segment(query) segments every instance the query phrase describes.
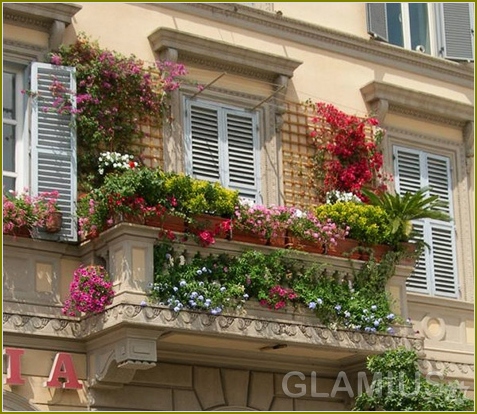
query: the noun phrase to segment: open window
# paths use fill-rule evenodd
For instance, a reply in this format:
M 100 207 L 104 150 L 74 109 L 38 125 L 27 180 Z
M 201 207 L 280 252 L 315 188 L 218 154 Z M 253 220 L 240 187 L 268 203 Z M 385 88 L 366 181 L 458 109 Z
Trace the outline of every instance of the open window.
M 474 35 L 474 3 L 367 3 L 367 20 L 368 32 L 376 38 L 392 44 L 416 51 L 453 60 L 464 61 L 474 61 L 473 51 Z

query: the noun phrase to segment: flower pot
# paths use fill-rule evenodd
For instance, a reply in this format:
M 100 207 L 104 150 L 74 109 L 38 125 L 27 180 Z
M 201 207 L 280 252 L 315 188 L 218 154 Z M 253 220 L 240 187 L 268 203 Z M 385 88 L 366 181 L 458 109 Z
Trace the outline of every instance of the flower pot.
M 266 244 L 272 246 L 281 248 L 285 248 L 286 244 L 286 240 L 285 231 L 282 231 L 276 235 L 271 237 L 268 239 Z
M 298 238 L 299 237 L 289 236 L 287 242 L 287 248 L 290 248 L 298 250 L 302 250 L 311 253 L 324 254 L 324 248 L 323 244 L 319 242 L 315 242 Z
M 416 243 L 402 242 L 400 244 L 400 250 L 404 252 L 405 252 L 405 257 L 402 258 L 399 263 L 401 265 L 411 266 L 415 266 L 416 262 L 418 258 L 416 252 L 418 246 Z
M 16 227 L 10 232 L 5 234 L 9 234 L 14 236 L 15 237 L 24 237 L 31 238 L 32 236 L 31 229 L 32 231 L 31 227 L 24 225 L 22 226 Z
M 240 230 L 234 229 L 232 231 L 232 235 L 231 239 L 234 241 L 249 243 L 253 244 L 266 245 L 269 243 L 269 240 L 258 235 L 248 232 Z
M 229 239 L 231 237 L 230 232 L 231 232 L 230 225 L 230 219 L 225 218 L 218 216 L 206 214 L 197 214 L 192 217 L 192 222 L 185 227 L 191 230 L 209 230 L 216 236 Z
M 361 254 L 358 248 L 360 243 L 356 240 L 348 238 L 343 239 L 337 239 L 337 245 L 330 245 L 327 250 L 327 254 L 333 256 L 343 257 L 347 257 L 353 259 L 361 259 Z
M 45 221 L 45 224 L 43 230 L 48 233 L 56 233 L 60 231 L 62 226 L 62 213 L 60 212 L 54 212 L 49 215 Z
M 181 217 L 177 216 L 167 213 L 166 212 L 162 218 L 162 229 L 184 233 L 186 228 L 184 219 Z
M 392 250 L 391 246 L 387 245 L 379 244 L 373 246 L 374 256 L 376 261 L 379 262 L 381 261 L 384 255 L 388 252 Z

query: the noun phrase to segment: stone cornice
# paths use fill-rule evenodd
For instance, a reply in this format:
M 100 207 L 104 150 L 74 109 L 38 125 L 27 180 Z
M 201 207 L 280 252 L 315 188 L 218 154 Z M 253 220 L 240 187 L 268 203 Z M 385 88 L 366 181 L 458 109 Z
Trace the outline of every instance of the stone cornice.
M 82 6 L 69 3 L 3 3 L 3 22 L 9 24 L 17 25 L 34 29 L 48 32 L 54 21 L 58 21 L 63 23 L 69 25 L 73 16 L 82 8 Z
M 234 3 L 157 3 L 156 7 L 185 13 L 264 34 L 275 38 L 297 43 L 339 54 L 406 71 L 430 78 L 473 89 L 474 85 L 474 72 L 473 65 L 462 64 L 426 55 L 370 39 L 366 39 L 302 21 L 275 14 Z
M 374 81 L 361 88 L 361 93 L 365 102 L 372 108 L 376 109 L 381 119 L 389 112 L 403 115 L 422 120 L 463 128 L 467 122 L 473 121 L 474 117 L 474 108 L 471 104 L 466 104 L 438 96 L 405 88 L 382 82 Z
M 147 330 L 178 330 L 184 332 L 196 332 L 202 334 L 218 334 L 233 338 L 244 337 L 318 346 L 337 349 L 369 352 L 382 351 L 402 346 L 415 349 L 419 352 L 423 352 L 423 339 L 408 334 L 408 328 L 398 328 L 398 335 L 372 334 L 343 330 L 333 330 L 311 323 L 258 318 L 253 316 L 234 314 L 227 314 L 216 316 L 202 312 L 184 311 L 177 313 L 165 307 L 157 306 L 143 306 L 124 303 L 110 307 L 102 314 L 86 318 L 41 317 L 3 312 L 3 333 L 30 334 L 51 337 L 87 340 L 107 331 L 123 328 L 124 326 L 141 327 Z
M 273 79 L 280 75 L 292 77 L 294 71 L 302 62 L 288 58 L 233 45 L 229 43 L 218 41 L 168 28 L 160 28 L 148 37 L 154 51 L 159 54 L 164 50 L 173 49 L 178 52 L 178 61 L 192 62 L 230 72 L 255 77 Z

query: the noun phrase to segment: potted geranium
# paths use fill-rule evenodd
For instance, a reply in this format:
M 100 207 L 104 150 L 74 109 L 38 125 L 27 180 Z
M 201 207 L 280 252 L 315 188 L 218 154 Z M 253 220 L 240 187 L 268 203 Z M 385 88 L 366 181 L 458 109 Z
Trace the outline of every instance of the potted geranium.
M 30 195 L 28 189 L 20 193 L 10 192 L 3 194 L 3 233 L 17 236 L 21 235 L 25 236 L 29 236 L 34 228 L 41 228 L 48 232 L 55 232 L 61 230 L 61 213 L 58 207 L 58 191 L 42 192 L 35 196 Z
M 106 270 L 103 266 L 95 265 L 84 266 L 80 265 L 75 271 L 73 275 L 73 280 L 70 285 L 69 296 L 64 302 L 64 306 L 62 310 L 63 314 L 70 316 L 76 316 L 80 313 L 91 314 L 95 314 L 103 312 L 107 306 L 111 304 L 114 297 L 114 292 L 112 288 L 112 283 Z

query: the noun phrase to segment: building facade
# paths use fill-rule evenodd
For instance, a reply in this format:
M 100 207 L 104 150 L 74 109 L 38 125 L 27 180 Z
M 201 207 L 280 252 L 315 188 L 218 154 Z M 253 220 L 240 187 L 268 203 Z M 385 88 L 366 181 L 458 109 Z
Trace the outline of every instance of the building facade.
M 61 236 L 29 238 L 3 236 L 3 343 L 5 360 L 3 402 L 4 410 L 346 410 L 352 408 L 353 395 L 335 385 L 341 371 L 350 375 L 353 392 L 367 356 L 403 345 L 419 351 L 424 372 L 440 372 L 468 387 L 467 395 L 474 397 L 474 248 L 475 244 L 474 165 L 474 3 L 283 3 L 3 3 L 3 189 L 41 188 L 45 179 L 61 184 L 64 220 Z M 189 79 L 171 97 L 171 120 L 147 146 L 146 158 L 149 165 L 218 181 L 265 205 L 307 205 L 306 183 L 300 183 L 298 170 L 306 164 L 307 116 L 297 108 L 307 100 L 327 102 L 358 116 L 373 112 L 387 132 L 383 150 L 386 170 L 394 176 L 395 191 L 403 192 L 431 186 L 446 203 L 451 223 L 423 220 L 415 224 L 432 249 L 425 252 L 417 269 L 399 265 L 388 289 L 397 300 L 398 313 L 412 320 L 412 328 L 403 328 L 394 335 L 371 335 L 332 330 L 318 325 L 310 313 L 274 312 L 251 306 L 245 313 L 215 316 L 185 311 L 177 314 L 164 307 L 140 306 L 153 276 L 152 259 L 157 230 L 139 225 L 118 225 L 94 240 L 79 242 L 74 216 L 76 195 L 74 134 L 66 136 L 66 145 L 54 151 L 36 138 L 41 119 L 22 92 L 44 67 L 31 62 L 46 62 L 47 53 L 73 41 L 84 32 L 103 47 L 150 62 L 160 59 L 186 64 Z M 103 315 L 86 318 L 67 318 L 60 313 L 74 270 L 79 263 L 104 263 L 113 276 L 116 298 Z M 199 133 L 203 121 L 212 128 L 228 130 L 234 122 L 243 130 L 236 143 Z M 210 250 L 215 253 L 242 251 L 243 244 L 219 240 Z M 350 264 L 344 259 L 312 257 L 308 260 L 325 260 L 330 267 L 346 272 Z M 218 149 L 204 153 L 199 149 L 212 143 Z M 74 83 L 74 76 L 69 72 L 61 74 Z M 196 83 L 207 86 L 198 93 Z M 285 382 L 292 392 L 283 391 Z M 199 247 L 188 244 L 190 252 Z

